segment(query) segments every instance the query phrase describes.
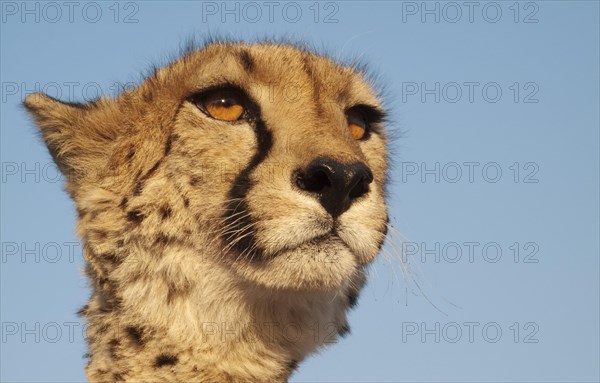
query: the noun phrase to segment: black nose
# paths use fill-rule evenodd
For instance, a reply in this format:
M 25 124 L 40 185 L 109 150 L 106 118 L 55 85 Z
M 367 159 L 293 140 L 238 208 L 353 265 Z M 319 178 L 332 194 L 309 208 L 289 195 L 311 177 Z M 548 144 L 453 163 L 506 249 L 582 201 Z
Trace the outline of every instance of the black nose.
M 333 217 L 337 217 L 349 209 L 354 200 L 365 194 L 369 191 L 369 185 L 373 180 L 373 176 L 371 171 L 367 165 L 361 162 L 350 164 L 344 164 L 329 158 L 318 158 L 309 164 L 307 168 L 296 173 L 295 181 L 297 186 L 301 189 L 315 194 L 326 211 L 330 213 Z

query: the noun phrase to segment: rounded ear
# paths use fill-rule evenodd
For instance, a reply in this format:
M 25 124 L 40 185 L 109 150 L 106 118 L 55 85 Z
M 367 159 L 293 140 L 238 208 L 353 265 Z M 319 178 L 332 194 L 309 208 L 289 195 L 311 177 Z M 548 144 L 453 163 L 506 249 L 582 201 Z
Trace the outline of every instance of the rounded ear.
M 90 174 L 100 171 L 108 153 L 108 148 L 116 137 L 115 127 L 93 116 L 102 112 L 98 102 L 93 102 L 84 104 L 63 102 L 40 92 L 26 96 L 23 104 L 33 117 L 39 129 L 49 151 L 59 168 L 69 181 L 73 181 Z

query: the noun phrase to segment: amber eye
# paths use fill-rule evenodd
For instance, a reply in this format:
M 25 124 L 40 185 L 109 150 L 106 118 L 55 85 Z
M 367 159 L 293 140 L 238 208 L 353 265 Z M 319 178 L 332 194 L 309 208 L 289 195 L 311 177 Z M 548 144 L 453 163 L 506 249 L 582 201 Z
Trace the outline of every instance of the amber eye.
M 200 101 L 200 106 L 213 118 L 225 121 L 237 121 L 242 117 L 246 109 L 244 105 L 243 99 L 236 91 L 220 90 L 208 94 L 198 101 Z
M 347 112 L 348 128 L 353 138 L 357 140 L 360 140 L 366 137 L 368 128 L 368 125 L 364 116 L 360 112 L 351 110 Z

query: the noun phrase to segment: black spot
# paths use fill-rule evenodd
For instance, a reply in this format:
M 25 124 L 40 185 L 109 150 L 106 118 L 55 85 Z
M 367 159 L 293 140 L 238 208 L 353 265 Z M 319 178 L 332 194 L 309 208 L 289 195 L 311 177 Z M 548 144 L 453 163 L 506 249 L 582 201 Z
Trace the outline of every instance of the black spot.
M 165 234 L 163 233 L 158 233 L 156 237 L 154 242 L 158 244 L 162 244 L 164 245 L 168 244 L 171 240 L 171 238 Z
M 97 273 L 90 264 L 86 262 L 84 269 L 86 276 L 92 280 L 93 280 L 98 277 Z M 87 252 L 85 253 L 92 254 L 93 257 L 93 255 L 90 251 L 90 253 Z
M 195 187 L 202 183 L 202 178 L 197 176 L 191 176 L 189 182 L 190 186 Z
M 124 197 L 121 201 L 120 205 L 119 205 L 121 209 L 125 209 L 127 205 L 128 201 L 128 198 L 126 197 Z
M 141 194 L 144 186 L 143 180 L 139 179 L 136 183 L 133 190 L 133 195 L 136 196 Z
M 101 254 L 101 257 L 112 263 L 114 265 L 118 265 L 122 263 L 122 260 L 114 253 L 103 253 L 105 254 Z
M 358 299 L 358 292 L 354 290 L 350 290 L 347 295 L 348 301 L 348 306 L 349 308 L 353 308 L 357 305 Z
M 344 324 L 340 326 L 338 330 L 338 335 L 342 337 L 343 338 L 347 336 L 351 331 L 348 325 L 349 324 Z
M 141 223 L 144 218 L 144 215 L 138 210 L 133 210 L 127 213 L 127 218 L 130 222 L 138 224 Z
M 121 373 L 114 373 L 113 376 L 113 380 L 116 381 L 125 381 L 125 380 L 122 375 Z
M 153 93 L 151 91 L 147 90 L 142 94 L 143 100 L 147 102 L 151 102 L 153 99 Z
M 159 159 L 153 166 L 146 174 L 144 177 L 145 178 L 147 178 L 155 172 L 160 165 L 161 161 Z
M 160 208 L 160 212 L 162 220 L 166 220 L 167 219 L 172 215 L 172 211 L 170 207 L 165 205 Z
M 173 365 L 177 364 L 178 360 L 177 356 L 170 354 L 160 354 L 156 359 L 154 366 L 156 368 L 162 367 L 164 366 Z
M 135 179 L 139 179 L 142 173 L 142 170 L 138 169 L 136 172 L 134 177 L 132 178 Z
M 112 137 L 105 134 L 105 133 L 101 131 L 96 133 L 98 134 L 98 135 L 104 139 L 104 141 L 112 141 L 113 139 Z
M 120 344 L 120 341 L 117 339 L 115 338 L 110 341 L 109 342 L 109 352 L 112 359 L 118 359 L 117 347 L 118 348 Z
M 104 334 L 110 329 L 110 325 L 107 323 L 103 323 L 98 327 L 97 332 L 99 334 Z M 89 341 L 90 345 L 94 343 L 91 338 Z
M 98 283 L 104 297 L 104 304 L 100 308 L 101 312 L 106 312 L 119 311 L 122 306 L 122 298 L 116 294 L 113 288 L 113 282 L 110 282 L 107 278 L 102 278 Z
M 157 170 L 160 165 L 161 161 L 159 159 L 153 166 L 153 167 L 148 170 L 146 174 L 139 179 L 136 183 L 134 187 L 133 194 L 136 195 L 140 195 L 143 189 L 145 181 Z
M 123 301 L 122 297 L 114 295 L 110 301 L 114 310 L 119 311 L 122 309 L 122 305 Z
M 166 156 L 170 153 L 173 140 L 173 135 L 170 135 L 167 140 L 165 146 L 164 155 Z
M 243 49 L 240 53 L 240 60 L 242 64 L 242 65 L 246 72 L 251 73 L 254 69 L 255 65 L 254 60 L 251 56 L 248 51 L 244 50 Z
M 91 231 L 100 239 L 106 239 L 106 238 L 108 235 L 108 233 L 104 231 L 99 230 L 97 231 Z
M 171 304 L 176 298 L 185 296 L 189 294 L 190 292 L 191 287 L 189 284 L 179 285 L 175 285 L 175 284 L 171 282 L 167 282 L 168 287 L 167 298 L 167 304 Z
M 134 157 L 135 153 L 135 151 L 132 146 L 132 148 L 129 151 L 126 158 L 130 161 Z
M 87 211 L 86 210 L 77 208 L 77 213 L 79 218 L 83 218 L 87 213 Z
M 131 326 L 126 326 L 126 331 L 128 335 L 135 344 L 141 346 L 144 344 L 143 335 L 143 329 L 139 327 Z
M 84 353 L 82 357 L 84 359 L 88 359 L 92 356 L 91 355 L 88 351 L 88 353 Z
M 188 208 L 189 206 L 189 199 L 187 197 L 183 197 L 183 204 L 185 208 Z

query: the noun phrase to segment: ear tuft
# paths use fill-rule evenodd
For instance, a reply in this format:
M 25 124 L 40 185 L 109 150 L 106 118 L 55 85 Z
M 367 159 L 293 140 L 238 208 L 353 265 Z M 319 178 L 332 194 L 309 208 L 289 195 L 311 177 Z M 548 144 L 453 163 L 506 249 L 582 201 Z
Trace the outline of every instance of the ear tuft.
M 84 109 L 88 108 L 88 104 L 65 102 L 61 101 L 43 93 L 33 93 L 26 96 L 26 97 L 23 103 L 26 108 L 32 113 L 47 111 L 52 109 L 69 107 L 71 108 Z
M 114 127 L 99 122 L 93 115 L 102 112 L 96 104 L 84 104 L 63 102 L 40 92 L 26 96 L 23 104 L 33 117 L 38 127 L 51 155 L 61 171 L 69 181 L 74 181 L 89 172 L 97 172 L 106 159 L 108 147 L 115 137 Z

